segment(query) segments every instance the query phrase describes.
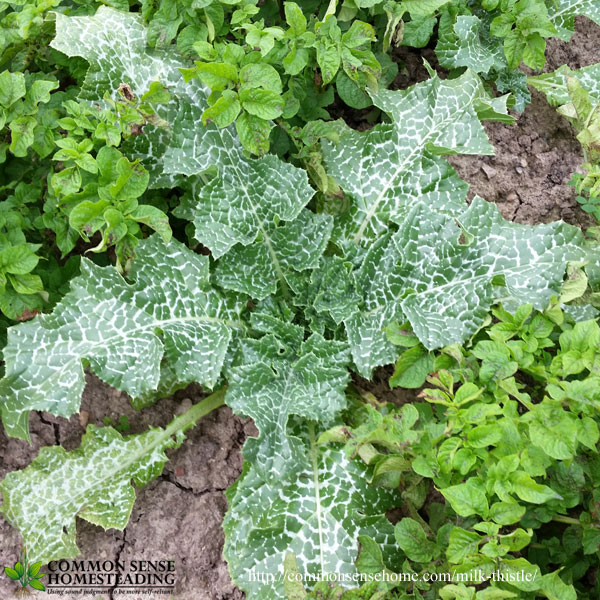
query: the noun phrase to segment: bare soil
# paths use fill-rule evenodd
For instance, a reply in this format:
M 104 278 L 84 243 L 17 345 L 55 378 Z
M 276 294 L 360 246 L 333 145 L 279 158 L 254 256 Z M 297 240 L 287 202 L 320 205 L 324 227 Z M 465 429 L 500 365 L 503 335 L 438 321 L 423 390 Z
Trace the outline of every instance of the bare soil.
M 532 100 L 522 115 L 518 115 L 514 127 L 496 123 L 486 123 L 485 128 L 495 149 L 495 156 L 454 156 L 449 159 L 458 172 L 471 186 L 470 195 L 478 195 L 497 204 L 504 217 L 513 221 L 526 224 L 546 223 L 560 219 L 584 229 L 595 224 L 593 218 L 579 208 L 573 186 L 567 185 L 572 175 L 583 162 L 581 149 L 570 124 L 548 105 L 543 94 L 532 89 Z M 600 62 L 600 28 L 588 19 L 578 17 L 576 33 L 568 44 L 554 39 L 549 41 L 545 71 L 552 71 L 564 64 L 576 69 Z
M 179 450 L 173 452 L 162 476 L 139 492 L 130 523 L 123 532 L 99 528 L 78 520 L 78 542 L 83 558 L 93 560 L 172 559 L 176 563 L 177 583 L 174 596 L 177 600 L 240 600 L 244 596 L 231 582 L 222 556 L 223 538 L 221 523 L 227 507 L 224 492 L 239 476 L 241 469 L 241 450 L 245 437 L 256 432 L 252 422 L 234 416 L 226 406 L 202 420 Z M 567 185 L 572 173 L 582 161 L 580 150 L 569 124 L 548 106 L 541 95 L 534 93 L 533 101 L 513 127 L 497 124 L 486 124 L 486 129 L 496 149 L 495 157 L 454 157 L 450 160 L 462 177 L 471 184 L 471 192 L 497 203 L 505 217 L 523 223 L 539 223 L 559 219 L 584 227 L 592 224 L 577 206 L 573 188 Z M 31 418 L 32 445 L 6 437 L 0 427 L 0 480 L 8 472 L 26 467 L 44 445 L 61 444 L 69 449 L 78 447 L 86 423 L 101 424 L 106 416 L 118 423 L 121 416 L 127 416 L 131 433 L 143 431 L 150 425 L 166 425 L 175 413 L 181 412 L 202 398 L 201 388 L 193 386 L 140 412 L 133 411 L 124 395 L 90 375 L 83 399 L 82 414 L 67 420 L 34 413 Z M 562 64 L 577 68 L 600 61 L 600 28 L 585 19 L 578 19 L 576 35 L 570 43 L 550 41 L 547 70 L 553 70 Z M 18 533 L 0 518 L 0 566 L 14 565 L 21 545 Z M 395 85 L 403 87 L 426 77 L 420 54 L 404 50 L 397 55 L 406 64 Z M 402 403 L 407 401 L 407 391 L 391 391 L 387 385 L 389 369 L 380 371 L 372 384 L 357 380 L 358 385 L 380 398 Z M 16 597 L 14 583 L 0 574 L 0 596 L 2 600 Z M 155 596 L 120 595 L 114 589 L 108 598 L 149 599 Z M 32 592 L 32 598 L 48 597 L 44 592 Z

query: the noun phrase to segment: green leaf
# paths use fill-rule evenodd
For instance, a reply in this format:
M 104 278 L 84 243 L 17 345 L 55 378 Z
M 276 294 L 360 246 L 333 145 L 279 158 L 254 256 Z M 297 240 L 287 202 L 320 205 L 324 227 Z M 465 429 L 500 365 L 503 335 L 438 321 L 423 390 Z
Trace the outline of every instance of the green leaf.
M 0 105 L 6 108 L 11 107 L 16 101 L 25 96 L 26 92 L 25 83 L 25 77 L 23 73 L 12 73 L 5 69 L 0 75 Z
M 401 354 L 396 363 L 394 373 L 389 380 L 389 384 L 391 388 L 397 387 L 410 388 L 418 388 L 424 385 L 426 378 L 433 370 L 434 362 L 434 355 L 419 345 L 409 349 Z
M 426 563 L 432 560 L 436 552 L 436 548 L 435 543 L 427 539 L 426 535 L 421 525 L 416 521 L 410 518 L 404 518 L 395 525 L 395 537 L 400 547 L 409 559 L 417 562 Z
M 442 6 L 448 3 L 451 0 L 402 0 L 402 5 L 411 15 L 411 17 L 426 17 L 432 15 Z
M 8 245 L 0 249 L 0 270 L 4 272 L 19 275 L 23 275 L 31 272 L 38 264 L 39 258 L 27 243 L 13 246 Z
M 306 30 L 307 20 L 299 6 L 293 2 L 285 2 L 284 7 L 286 21 L 290 28 L 290 33 L 295 37 L 302 35 Z
M 214 91 L 221 91 L 226 89 L 232 85 L 238 83 L 238 72 L 236 67 L 232 64 L 219 62 L 207 63 L 196 61 L 195 74 L 199 80 Z
M 510 525 L 518 522 L 525 513 L 525 507 L 522 506 L 516 503 L 500 502 L 495 502 L 490 508 L 490 518 L 497 523 L 501 525 Z
M 204 111 L 202 115 L 202 123 L 205 125 L 212 121 L 220 128 L 226 127 L 233 123 L 240 113 L 241 107 L 237 94 L 230 90 L 225 90 L 215 103 Z
M 20 294 L 32 294 L 44 291 L 43 290 L 43 283 L 39 275 L 28 273 L 27 274 L 13 275 L 8 273 L 8 278 L 16 292 Z
M 466 517 L 475 514 L 485 519 L 488 515 L 489 509 L 488 502 L 484 487 L 479 481 L 474 478 L 469 478 L 466 483 L 451 486 L 440 490 L 457 514 Z
M 527 37 L 526 44 L 523 53 L 523 62 L 531 68 L 541 70 L 545 64 L 546 41 L 539 33 L 535 33 Z
M 16 157 L 26 157 L 28 148 L 33 144 L 35 139 L 34 134 L 34 130 L 37 124 L 35 117 L 27 116 L 22 116 L 10 122 L 9 126 L 11 133 L 11 139 L 10 150 Z
M 16 570 L 12 568 L 8 567 L 4 567 L 4 571 L 7 576 L 11 579 L 17 581 L 20 577 Z
M 283 98 L 278 94 L 270 90 L 256 89 L 242 89 L 239 93 L 239 99 L 244 110 L 253 115 L 262 119 L 268 120 L 277 118 L 282 114 L 284 102 Z
M 2 416 L 5 428 L 10 435 L 27 439 L 27 419 L 30 410 L 44 410 L 67 417 L 78 411 L 85 382 L 82 360 L 88 362 L 95 373 L 109 384 L 127 392 L 135 398 L 149 395 L 159 387 L 197 381 L 210 388 L 218 381 L 233 331 L 244 327 L 237 318 L 244 305 L 209 288 L 208 258 L 195 254 L 173 239 L 167 247 L 156 235 L 140 242 L 130 275 L 132 283 L 124 281 L 113 268 L 100 268 L 83 258 L 81 266 L 82 275 L 71 281 L 71 290 L 51 313 L 8 330 L 8 345 L 3 349 L 7 375 L 0 383 L 4 400 Z
M 502 430 L 498 428 L 495 424 L 488 424 L 486 425 L 481 425 L 474 428 L 468 433 L 467 437 L 469 445 L 473 448 L 484 448 L 488 446 L 492 446 L 497 445 L 502 438 Z
M 316 46 L 317 52 L 317 62 L 321 71 L 323 80 L 323 84 L 328 84 L 333 80 L 337 73 L 341 64 L 341 51 L 339 45 L 323 41 L 319 41 Z
M 553 407 L 544 403 L 535 407 L 528 415 L 529 419 L 529 432 L 532 444 L 543 450 L 547 455 L 558 460 L 567 460 L 573 458 L 577 450 L 578 418 L 559 407 Z
M 434 29 L 437 24 L 437 17 L 421 17 L 412 19 L 409 22 L 404 24 L 404 27 L 402 39 L 402 45 L 417 48 L 424 48 L 428 43 L 433 33 Z
M 28 574 L 31 578 L 37 576 L 42 566 L 42 562 L 40 561 L 35 563 L 30 566 L 28 570 Z
M 156 207 L 149 205 L 140 205 L 127 216 L 138 222 L 145 224 L 160 235 L 165 244 L 168 244 L 172 236 L 172 231 L 169 224 L 169 220 L 166 214 Z
M 480 543 L 483 537 L 475 532 L 464 529 L 461 527 L 454 527 L 450 532 L 448 544 L 446 551 L 446 556 L 450 563 L 459 564 L 463 563 L 468 556 L 476 554 Z
M 286 554 L 291 552 L 296 555 L 299 572 L 303 573 L 307 587 L 312 585 L 309 576 L 324 576 L 329 573 L 356 574 L 355 561 L 358 549 L 357 538 L 363 535 L 371 537 L 382 548 L 384 560 L 388 561 L 395 551 L 393 528 L 385 516 L 385 511 L 394 504 L 394 493 L 374 488 L 368 484 L 367 474 L 363 465 L 347 459 L 341 451 L 317 446 L 313 426 L 300 423 L 293 434 L 303 441 L 302 461 L 296 465 L 298 475 L 290 480 L 266 482 L 253 466 L 246 463 L 242 476 L 227 493 L 229 508 L 224 521 L 226 540 L 224 552 L 233 581 L 253 600 L 284 600 L 284 585 L 278 574 Z M 273 577 L 269 580 L 247 577 L 252 568 Z M 268 544 L 264 543 L 268 531 Z
M 357 20 L 353 21 L 351 26 L 342 36 L 342 44 L 347 48 L 358 48 L 363 46 L 367 46 L 372 42 L 376 40 L 376 36 L 375 31 L 372 25 L 361 21 Z
M 514 70 L 518 68 L 522 61 L 526 45 L 526 39 L 522 37 L 521 31 L 513 28 L 506 36 L 504 42 L 504 50 L 509 69 Z
M 50 102 L 51 98 L 50 92 L 59 87 L 59 82 L 54 79 L 50 81 L 41 79 L 37 79 L 32 83 L 30 88 L 27 91 L 23 108 L 26 114 L 34 114 L 38 109 L 38 104 L 42 103 L 44 104 Z
M 378 543 L 368 536 L 363 535 L 358 536 L 359 552 L 356 562 L 356 567 L 360 573 L 377 573 L 382 572 L 385 568 L 383 560 L 383 555 Z
M 299 572 L 295 555 L 292 553 L 286 553 L 284 560 L 284 593 L 286 600 L 301 600 L 306 599 L 307 595 Z
M 105 529 L 125 529 L 136 497 L 132 481 L 137 487 L 145 485 L 160 475 L 167 459 L 165 449 L 180 447 L 185 437 L 183 432 L 203 414 L 209 404 L 199 403 L 187 413 L 176 418 L 165 429 L 153 428 L 144 433 L 125 437 L 111 427 L 102 428 L 89 425 L 78 449 L 68 452 L 60 446 L 45 446 L 26 469 L 9 473 L 0 485 L 3 500 L 2 514 L 21 534 L 29 556 L 43 563 L 76 556 L 81 552 L 76 544 L 76 516 Z M 211 398 L 215 405 L 222 403 L 222 393 Z
M 538 566 L 530 563 L 524 558 L 510 559 L 504 558 L 501 564 L 501 571 L 504 572 L 506 578 L 510 581 L 512 586 L 522 591 L 531 592 L 540 589 L 542 581 L 542 575 Z
M 349 78 L 343 71 L 340 71 L 336 78 L 336 89 L 341 99 L 350 107 L 360 110 L 372 105 L 372 101 L 366 92 L 362 90 L 360 86 Z
M 559 576 L 559 570 L 543 575 L 540 591 L 550 600 L 577 600 L 577 592 L 573 586 L 565 583 Z
M 46 589 L 43 583 L 36 579 L 33 579 L 29 581 L 29 585 L 36 590 L 45 591 Z
M 52 186 L 56 194 L 60 196 L 66 196 L 78 192 L 82 184 L 81 174 L 78 168 L 74 166 L 75 167 L 69 167 L 53 174 L 51 180 Z
M 272 125 L 269 121 L 248 113 L 242 113 L 235 123 L 236 130 L 243 147 L 251 153 L 260 156 L 264 155 L 269 150 L 269 138 Z
M 253 63 L 244 66 L 240 71 L 239 77 L 242 89 L 253 89 L 260 88 L 271 91 L 278 95 L 282 94 L 282 86 L 281 79 L 276 69 L 269 64 L 259 63 Z
M 115 148 L 108 146 L 104 146 L 98 151 L 96 162 L 100 172 L 98 194 L 100 198 L 114 202 L 121 202 L 141 196 L 147 188 L 149 180 L 149 175 L 142 165 L 130 161 Z
M 544 485 L 539 484 L 524 471 L 517 471 L 510 474 L 510 479 L 514 493 L 522 500 L 536 504 L 541 504 L 555 499 L 562 500 L 561 496 L 549 487 Z

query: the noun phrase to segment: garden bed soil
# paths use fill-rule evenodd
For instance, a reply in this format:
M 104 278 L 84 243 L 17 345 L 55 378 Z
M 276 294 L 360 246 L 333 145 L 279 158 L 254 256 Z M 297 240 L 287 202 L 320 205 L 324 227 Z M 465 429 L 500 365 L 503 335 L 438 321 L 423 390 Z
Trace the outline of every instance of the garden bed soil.
M 130 523 L 123 532 L 108 531 L 78 520 L 78 544 L 84 558 L 92 560 L 175 560 L 177 580 L 174 597 L 178 600 L 240 600 L 244 595 L 231 583 L 222 554 L 224 538 L 221 523 L 227 507 L 225 491 L 241 473 L 241 448 L 246 437 L 257 432 L 251 421 L 235 417 L 226 406 L 203 418 L 179 450 L 173 451 L 162 476 L 138 493 Z M 455 156 L 449 160 L 471 187 L 471 197 L 476 194 L 496 203 L 506 218 L 522 223 L 543 223 L 560 219 L 585 228 L 593 223 L 578 207 L 573 188 L 567 185 L 572 173 L 582 162 L 581 150 L 569 124 L 547 105 L 543 96 L 534 92 L 532 102 L 513 127 L 493 123 L 484 125 L 497 152 L 494 157 Z M 32 445 L 6 437 L 0 427 L 0 480 L 8 472 L 26 467 L 44 445 L 61 444 L 68 449 L 77 448 L 87 422 L 102 425 L 105 416 L 117 423 L 122 416 L 127 417 L 131 433 L 142 432 L 150 425 L 165 426 L 171 418 L 202 398 L 201 388 L 193 386 L 140 412 L 131 409 L 125 395 L 89 375 L 82 403 L 82 413 L 66 421 L 44 413 L 31 416 Z M 547 71 L 564 64 L 577 68 L 600 61 L 600 28 L 585 18 L 579 18 L 572 42 L 564 43 L 553 40 L 549 42 Z M 17 559 L 21 543 L 18 533 L 0 518 L 0 566 L 13 565 Z M 388 390 L 386 379 L 390 372 L 388 368 L 379 372 L 372 384 L 360 380 L 359 385 L 379 398 L 403 403 L 410 400 L 411 392 Z M 418 53 L 401 51 L 397 53 L 406 64 L 395 84 L 404 87 L 427 77 Z M 0 599 L 14 598 L 15 583 L 0 575 Z M 153 596 L 120 595 L 114 588 L 107 598 L 127 598 L 131 600 L 154 600 Z M 47 593 L 32 591 L 33 598 L 47 598 Z

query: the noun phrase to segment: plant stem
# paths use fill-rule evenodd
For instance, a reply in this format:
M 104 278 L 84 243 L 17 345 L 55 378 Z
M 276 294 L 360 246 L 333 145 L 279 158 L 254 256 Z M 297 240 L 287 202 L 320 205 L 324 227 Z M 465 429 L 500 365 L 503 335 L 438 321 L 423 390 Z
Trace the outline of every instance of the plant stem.
M 224 400 L 227 387 L 224 386 L 208 396 L 200 402 L 192 406 L 188 411 L 174 419 L 167 427 L 164 432 L 168 435 L 173 435 L 180 431 L 184 431 L 196 425 L 197 421 L 211 412 L 224 405 Z
M 554 515 L 552 518 L 553 521 L 567 524 L 576 525 L 581 525 L 580 521 L 577 519 L 571 517 L 560 515 Z

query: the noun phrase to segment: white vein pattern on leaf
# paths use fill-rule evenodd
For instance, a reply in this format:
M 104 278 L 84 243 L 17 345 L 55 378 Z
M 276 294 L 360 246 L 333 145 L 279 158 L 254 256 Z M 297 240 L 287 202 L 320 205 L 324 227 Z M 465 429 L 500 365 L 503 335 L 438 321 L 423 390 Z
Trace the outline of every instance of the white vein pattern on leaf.
M 226 152 L 219 175 L 198 191 L 198 197 L 180 207 L 175 213 L 194 221 L 196 239 L 208 247 L 215 258 L 221 258 L 216 274 L 217 280 L 224 287 L 249 294 L 259 300 L 276 291 L 277 281 L 285 287 L 285 272 L 289 269 L 304 270 L 315 266 L 327 243 L 331 229 L 331 218 L 310 213 L 303 209 L 314 193 L 308 182 L 306 172 L 286 163 L 271 154 L 259 159 L 246 159 L 232 128 L 226 128 L 213 134 L 219 137 Z M 312 235 L 302 252 L 298 253 L 298 239 L 283 235 L 280 230 L 293 225 L 299 219 Z M 188 161 L 184 158 L 169 164 L 170 171 L 192 175 L 199 172 L 193 160 Z M 189 140 L 197 140 L 199 145 L 204 132 L 197 129 L 180 136 Z M 191 113 L 200 119 L 201 110 L 190 106 Z M 253 246 L 246 251 L 240 246 Z M 304 234 L 301 227 L 297 233 Z M 277 226 L 279 219 L 284 224 Z
M 179 446 L 184 437 L 178 436 L 177 442 L 160 428 L 124 440 L 113 428 L 98 428 L 92 425 L 88 429 L 78 450 L 68 453 L 61 446 L 43 447 L 39 455 L 27 469 L 9 474 L 0 485 L 4 500 L 2 512 L 11 523 L 20 530 L 31 557 L 45 563 L 55 559 L 75 557 L 79 553 L 75 539 L 75 515 L 105 528 L 125 529 L 136 497 L 131 479 L 141 486 L 158 476 L 168 458 L 164 453 L 165 449 Z M 40 485 L 40 479 L 44 480 L 44 485 Z
M 178 214 L 195 222 L 197 240 L 209 247 L 217 259 L 237 245 L 262 244 L 246 252 L 238 248 L 235 256 L 222 260 L 224 272 L 240 270 L 248 277 L 221 276 L 220 282 L 224 287 L 249 294 L 259 299 L 275 292 L 278 281 L 285 288 L 285 270 L 304 270 L 315 266 L 329 239 L 331 225 L 329 217 L 313 218 L 310 234 L 314 244 L 306 244 L 303 252 L 297 254 L 298 245 L 289 244 L 278 232 L 274 220 L 295 221 L 313 194 L 306 172 L 271 155 L 258 159 L 245 157 L 233 126 L 220 130 L 215 124 L 201 125 L 201 116 L 207 105 L 207 91 L 197 79 L 185 82 L 178 67 L 186 66 L 172 49 L 149 50 L 146 45 L 144 24 L 139 16 L 101 6 L 95 17 L 68 17 L 57 14 L 57 36 L 52 46 L 70 55 L 84 56 L 91 65 L 82 93 L 83 99 L 99 101 L 107 90 L 113 94 L 120 83 L 128 83 L 137 95 L 144 93 L 152 81 L 158 79 L 170 89 L 172 99 L 163 116 L 172 124 L 169 132 L 150 127 L 143 134 L 132 138 L 130 155 L 141 159 L 151 173 L 151 188 L 172 185 L 179 176 L 199 176 L 212 166 L 218 166 L 219 174 L 200 190 L 194 204 L 179 208 Z
M 468 72 L 457 80 L 445 82 L 436 77 L 416 85 L 403 92 L 382 90 L 373 96 L 374 103 L 391 117 L 393 125 L 380 125 L 363 134 L 349 130 L 343 134 L 339 143 L 323 142 L 324 157 L 329 171 L 354 201 L 345 223 L 341 221 L 342 233 L 338 238 L 353 237 L 354 242 L 371 241 L 384 232 L 389 221 L 400 222 L 413 202 L 427 198 L 434 207 L 444 207 L 449 212 L 458 210 L 466 198 L 467 187 L 445 160 L 431 152 L 453 153 L 494 154 L 473 107 L 474 100 L 481 95 L 481 82 L 472 73 Z
M 141 15 L 121 12 L 102 5 L 94 16 L 69 17 L 56 12 L 56 36 L 50 46 L 70 56 L 81 56 L 89 62 L 90 66 L 79 95 L 80 99 L 95 103 L 101 102 L 106 92 L 115 98 L 117 88 L 123 83 L 129 85 L 138 98 L 147 91 L 152 82 L 159 81 L 174 94 L 169 106 L 161 108 L 161 116 L 170 122 L 176 119 L 181 109 L 177 94 L 185 89 L 185 83 L 178 69 L 182 64 L 175 50 L 148 51 L 146 41 L 146 32 Z M 171 175 L 163 173 L 163 156 L 169 144 L 170 132 L 147 124 L 143 135 L 136 136 L 123 146 L 133 158 L 141 158 L 151 175 L 150 187 L 174 186 L 175 180 Z
M 416 204 L 396 235 L 381 238 L 370 248 L 356 277 L 358 291 L 362 294 L 361 311 L 344 320 L 354 361 L 361 375 L 369 376 L 373 368 L 393 361 L 397 351 L 387 340 L 382 330 L 393 320 L 409 320 L 417 336 L 429 350 L 463 340 L 480 327 L 492 304 L 501 299 L 521 304 L 530 303 L 541 310 L 560 289 L 567 262 L 588 259 L 581 230 L 560 222 L 547 225 L 527 226 L 504 221 L 496 207 L 476 197 L 463 214 L 455 217 L 432 212 L 425 204 Z M 505 286 L 493 281 L 503 275 Z
M 250 596 L 259 600 L 275 600 L 285 598 L 281 582 L 274 585 L 248 580 L 250 569 L 260 572 L 276 574 L 282 567 L 285 554 L 292 551 L 296 556 L 300 572 L 315 575 L 323 573 L 352 574 L 356 572 L 354 563 L 358 549 L 357 538 L 360 534 L 371 535 L 382 547 L 387 555 L 394 546 L 393 529 L 385 517 L 385 511 L 397 502 L 394 492 L 375 490 L 368 484 L 365 467 L 347 459 L 341 451 L 317 447 L 311 425 L 304 423 L 294 432 L 301 438 L 306 449 L 299 474 L 292 482 L 268 484 L 251 468 L 238 483 L 233 498 L 229 496 L 229 509 L 224 522 L 227 538 L 224 554 L 229 564 L 233 579 Z
M 252 417 L 260 432 L 258 438 L 249 438 L 244 447 L 244 456 L 256 465 L 257 470 L 267 481 L 275 478 L 280 482 L 295 475 L 296 465 L 302 462 L 302 451 L 296 439 L 288 434 L 288 421 L 292 415 L 329 422 L 346 406 L 345 390 L 349 377 L 347 366 L 349 357 L 346 343 L 327 341 L 317 334 L 313 335 L 297 349 L 289 348 L 280 361 L 270 356 L 264 351 L 278 345 L 274 339 L 263 347 L 261 342 L 255 344 L 250 340 L 246 342 L 249 347 L 244 354 L 250 359 L 248 363 L 231 370 L 226 402 L 236 413 Z
M 487 74 L 493 67 L 500 68 L 506 67 L 506 62 L 501 44 L 489 43 L 485 46 L 479 35 L 481 20 L 475 16 L 458 16 L 454 28 L 456 39 L 452 38 L 440 37 L 436 49 L 436 54 L 442 66 L 449 68 L 467 67 L 479 73 Z
M 558 0 L 558 4 L 549 3 L 548 10 L 549 17 L 557 29 L 559 34 L 560 39 L 569 40 L 573 32 L 572 20 L 576 16 L 580 15 L 585 16 L 594 21 L 600 25 L 600 0 Z
M 533 85 L 546 94 L 549 103 L 553 105 L 563 105 L 569 103 L 570 99 L 566 83 L 566 75 L 571 76 L 576 78 L 584 89 L 597 101 L 600 102 L 600 63 L 576 70 L 572 70 L 565 65 L 562 66 L 553 73 L 540 75 L 541 76 L 531 78 Z
M 157 388 L 159 380 L 161 358 L 166 357 L 182 382 L 198 381 L 212 388 L 220 374 L 233 329 L 245 327 L 238 317 L 243 303 L 208 288 L 208 259 L 195 254 L 175 240 L 166 247 L 159 236 L 155 235 L 139 243 L 133 284 L 126 283 L 112 268 L 100 268 L 87 261 L 82 262 L 83 275 L 72 281 L 72 289 L 59 304 L 54 312 L 9 330 L 8 343 L 4 350 L 7 378 L 4 382 L 3 421 L 8 430 L 15 422 L 15 416 L 33 409 L 46 410 L 61 416 L 69 416 L 77 411 L 85 382 L 82 359 L 87 359 L 96 373 L 107 382 L 135 397 Z

